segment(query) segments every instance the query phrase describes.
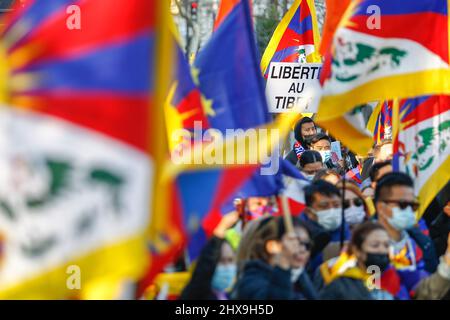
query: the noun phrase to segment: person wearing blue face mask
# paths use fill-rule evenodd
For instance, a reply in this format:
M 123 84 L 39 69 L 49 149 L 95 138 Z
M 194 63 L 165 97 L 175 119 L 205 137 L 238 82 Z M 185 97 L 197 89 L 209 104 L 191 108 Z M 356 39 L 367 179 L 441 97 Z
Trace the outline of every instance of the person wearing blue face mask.
M 383 176 L 377 183 L 375 193 L 375 200 L 376 216 L 381 225 L 385 228 L 389 235 L 391 240 L 391 257 L 392 263 L 398 272 L 402 280 L 402 284 L 406 287 L 410 292 L 418 282 L 430 273 L 435 271 L 438 261 L 432 240 L 421 232 L 417 226 L 416 214 L 419 204 L 414 194 L 414 186 L 413 181 L 407 174 L 399 172 L 391 172 Z
M 191 278 L 189 282 L 180 295 L 180 300 L 224 300 L 228 299 L 228 295 L 235 282 L 237 270 L 236 263 L 236 255 L 231 245 L 225 239 L 226 232 L 238 222 L 239 218 L 239 213 L 234 211 L 224 216 L 214 231 L 212 237 L 203 249 L 199 257 Z
M 323 164 L 328 168 L 332 169 L 336 169 L 339 171 L 343 170 L 344 162 L 343 160 L 339 160 L 339 162 L 335 164 L 331 158 L 331 138 L 327 135 L 323 133 L 319 133 L 314 136 L 311 140 L 311 150 L 319 152 L 322 158 Z
M 312 181 L 314 178 L 316 173 L 317 173 L 323 169 L 322 158 L 319 152 L 310 150 L 306 150 L 308 151 L 303 152 L 299 160 L 297 165 L 298 165 L 300 169 L 302 174 L 307 180 Z
M 323 180 L 312 181 L 312 183 L 304 188 L 306 207 L 304 214 L 299 217 L 310 227 L 314 245 L 311 251 L 311 261 L 307 271 L 313 275 L 317 267 L 321 265 L 324 261 L 339 255 L 340 249 L 341 232 L 344 231 L 344 243 L 349 240 L 350 236 L 349 228 L 347 224 L 342 225 L 342 203 L 340 190 L 335 186 Z M 341 224 L 343 228 L 341 231 Z

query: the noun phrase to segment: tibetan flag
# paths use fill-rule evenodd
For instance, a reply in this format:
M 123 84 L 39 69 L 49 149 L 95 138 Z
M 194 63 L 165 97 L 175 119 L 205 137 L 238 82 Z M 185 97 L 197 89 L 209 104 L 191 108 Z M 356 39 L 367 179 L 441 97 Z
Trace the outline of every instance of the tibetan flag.
M 181 150 L 185 145 L 189 146 L 196 141 L 202 138 L 194 135 L 202 134 L 202 132 L 210 127 L 207 115 L 208 110 L 203 110 L 202 95 L 191 74 L 191 68 L 179 44 L 178 35 L 175 24 L 170 20 L 174 44 L 174 52 L 171 85 L 164 108 L 170 151 L 173 152 Z
M 239 0 L 217 27 L 210 40 L 198 54 L 193 67 L 193 73 L 198 81 L 198 85 L 203 96 L 204 107 L 211 127 L 225 133 L 227 129 L 245 129 L 252 128 L 266 124 L 271 120 L 266 102 L 263 79 L 258 71 L 257 52 L 249 6 L 249 0 Z
M 149 122 L 154 86 L 154 52 L 157 0 L 130 0 L 119 5 L 109 0 L 63 0 L 41 1 L 27 1 L 26 7 L 6 16 L 0 32 L 0 87 L 2 103 L 0 118 L 0 234 L 3 249 L 0 267 L 0 299 L 16 299 L 113 298 L 110 291 L 101 291 L 125 280 L 134 281 L 141 277 L 148 262 L 146 234 L 149 223 L 150 192 L 154 173 L 153 154 L 149 153 L 149 145 L 161 138 L 151 135 Z
M 318 52 L 318 46 L 320 42 L 320 37 L 315 9 L 314 0 L 295 0 L 291 7 L 278 25 L 265 51 L 261 61 L 261 69 L 266 78 L 271 62 L 303 62 L 318 63 L 322 62 L 321 58 Z
M 235 6 L 235 5 L 239 3 L 240 0 L 222 0 L 220 3 L 219 11 L 218 12 L 214 26 L 214 30 L 216 30 L 218 26 L 222 23 Z
M 208 117 L 210 127 L 224 136 L 224 155 L 236 151 L 233 163 L 226 162 L 220 165 L 196 165 L 204 170 L 192 172 L 185 169 L 176 180 L 181 194 L 184 221 L 189 237 L 189 252 L 191 257 L 195 257 L 210 234 L 222 217 L 221 207 L 223 203 L 261 168 L 262 159 L 267 160 L 267 152 L 278 148 L 279 140 L 286 136 L 295 116 L 280 117 L 277 122 L 271 124 L 264 92 L 263 78 L 260 72 L 257 60 L 257 55 L 249 4 L 248 0 L 236 1 L 225 17 L 218 24 L 210 40 L 197 56 L 193 69 L 194 75 L 203 96 L 204 109 Z M 259 139 L 259 143 L 246 143 L 248 130 L 252 130 Z M 261 132 L 255 129 L 268 129 L 269 136 L 264 137 Z M 278 137 L 269 133 L 274 129 L 277 130 Z M 235 148 L 241 144 L 238 140 L 247 144 L 242 148 Z M 233 137 L 225 134 L 235 129 Z M 248 160 L 237 163 L 238 158 Z M 274 179 L 271 175 L 267 178 Z
M 378 144 L 385 139 L 392 139 L 392 116 L 393 100 L 388 100 L 390 101 L 385 101 L 376 107 L 370 118 L 367 127 L 373 133 L 373 137 L 374 143 Z
M 361 166 L 359 163 L 357 167 L 350 170 L 345 174 L 345 178 L 349 180 L 352 180 L 358 184 L 358 186 L 361 186 L 362 181 L 361 172 Z
M 404 100 L 400 101 L 399 114 L 400 127 L 394 143 L 394 160 L 393 164 L 394 170 L 398 170 L 409 174 L 415 182 L 415 189 L 420 201 L 420 206 L 418 213 L 420 218 L 427 207 L 443 187 L 447 184 L 450 179 L 450 143 L 449 139 L 450 133 L 450 96 L 444 95 L 439 96 L 425 96 L 417 98 Z
M 377 102 L 371 102 L 371 103 L 360 105 L 350 110 L 335 118 L 332 118 L 328 120 L 323 120 L 319 122 L 322 127 L 327 129 L 332 136 L 346 146 L 353 152 L 360 155 L 365 156 L 369 151 L 373 145 L 373 134 L 368 130 L 363 113 L 363 108 L 370 107 L 376 109 Z M 334 108 L 337 109 L 336 105 Z
M 352 1 L 335 33 L 332 45 L 326 56 L 321 76 L 323 90 L 318 112 L 317 121 L 327 129 L 327 122 L 332 120 L 351 110 L 356 106 L 371 101 L 378 101 L 434 94 L 450 94 L 449 37 L 449 0 L 365 0 L 361 1 Z M 379 15 L 372 14 L 374 6 L 378 8 Z
M 326 10 L 325 21 L 323 27 L 323 34 L 322 39 L 320 45 L 320 54 L 325 55 L 328 50 L 333 38 L 333 36 L 343 16 L 349 5 L 352 0 L 326 0 Z

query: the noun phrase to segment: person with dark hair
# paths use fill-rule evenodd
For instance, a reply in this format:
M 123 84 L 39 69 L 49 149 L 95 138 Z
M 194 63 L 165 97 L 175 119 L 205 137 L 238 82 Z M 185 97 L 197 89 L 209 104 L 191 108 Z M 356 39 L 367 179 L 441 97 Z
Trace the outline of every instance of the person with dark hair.
M 337 171 L 333 169 L 323 169 L 319 171 L 318 171 L 315 176 L 314 175 L 313 181 L 322 180 L 326 181 L 334 185 L 337 185 L 341 179 L 341 177 Z
M 399 172 L 392 172 L 384 175 L 378 182 L 375 191 L 375 205 L 377 218 L 380 223 L 386 230 L 390 236 L 392 249 L 393 263 L 398 272 L 409 291 L 411 290 L 418 281 L 429 273 L 433 272 L 437 269 L 438 260 L 432 240 L 427 236 L 417 227 L 416 212 L 419 206 L 414 193 L 414 185 L 413 181 L 407 174 Z
M 324 165 L 328 168 L 337 170 L 338 174 L 343 175 L 347 171 L 357 167 L 358 163 L 355 156 L 350 152 L 345 147 L 341 146 L 342 159 L 335 162 L 332 159 L 331 147 L 331 143 L 333 140 L 331 137 L 323 133 L 318 133 L 312 138 L 311 143 L 311 150 L 317 151 L 321 154 Z
M 249 222 L 243 235 L 238 250 L 238 264 L 239 268 L 238 279 L 232 295 L 233 299 L 262 300 L 290 300 L 295 298 L 292 277 L 292 268 L 294 267 L 295 255 L 299 255 L 301 251 L 301 247 L 295 232 L 287 232 L 282 217 L 269 216 Z
M 307 117 L 303 117 L 303 118 L 299 120 L 296 124 L 294 128 L 294 134 L 296 142 L 294 143 L 293 148 L 284 159 L 289 160 L 292 164 L 296 165 L 301 156 L 304 151 L 309 149 L 309 145 L 313 136 L 317 133 L 317 129 L 315 123 L 311 118 Z
M 393 155 L 393 144 L 391 139 L 384 139 L 379 143 L 374 145 L 372 149 L 371 155 L 364 162 L 362 167 L 361 176 L 362 181 L 363 179 L 363 185 L 369 181 L 369 176 L 373 165 L 377 163 L 386 162 L 391 162 Z
M 369 300 L 416 299 L 440 299 L 450 290 L 450 249 L 442 259 L 437 272 L 416 282 L 409 293 L 407 286 L 392 260 L 392 254 L 390 250 L 391 242 L 388 233 L 381 224 L 371 221 L 367 221 L 357 227 L 353 233 L 348 250 L 338 258 L 344 261 L 335 264 L 341 268 L 330 268 L 324 272 L 326 283 L 325 287 L 320 291 L 320 298 L 327 300 Z
M 329 136 L 323 133 L 319 133 L 312 137 L 311 142 L 311 150 L 313 150 L 317 151 L 321 154 L 324 164 L 331 160 L 331 140 Z
M 345 222 L 349 225 L 350 229 L 351 230 L 363 222 L 369 219 L 370 217 L 369 209 L 366 203 L 365 199 L 356 182 L 352 180 L 346 180 L 344 185 L 342 181 L 337 184 L 337 187 L 343 191 L 345 187 L 344 199 L 345 198 L 343 203 L 344 207 Z
M 231 212 L 223 217 L 215 229 L 211 238 L 202 250 L 191 278 L 189 282 L 183 290 L 179 298 L 181 300 L 223 300 L 228 299 L 228 295 L 234 284 L 237 271 L 236 260 L 236 256 L 230 244 L 225 239 L 225 233 L 230 228 L 239 220 L 239 212 Z
M 335 257 L 339 254 L 342 231 L 344 232 L 344 242 L 348 240 L 350 236 L 348 225 L 343 225 L 341 231 L 342 215 L 342 203 L 340 191 L 337 187 L 323 180 L 319 180 L 313 182 L 304 188 L 305 200 L 306 208 L 303 215 L 301 215 L 301 219 L 307 223 L 311 229 L 314 245 L 311 253 L 312 259 L 309 267 L 309 271 L 312 275 L 316 268 L 325 260 Z
M 348 256 L 353 256 L 353 260 L 349 260 L 346 264 L 350 265 L 346 269 L 331 275 L 331 279 L 327 280 L 327 284 L 320 293 L 320 298 L 328 300 L 354 300 L 393 299 L 393 295 L 382 289 L 379 283 L 369 287 L 369 283 L 372 284 L 369 280 L 370 274 L 367 269 L 374 266 L 382 273 L 387 270 L 390 264 L 389 255 L 389 248 L 390 244 L 389 237 L 383 226 L 377 223 L 368 221 L 360 225 L 354 230 L 350 243 L 348 251 Z
M 314 177 L 317 172 L 323 169 L 322 159 L 320 153 L 316 152 L 318 151 L 306 150 L 308 151 L 303 152 L 298 162 L 298 165 L 301 171 L 305 178 L 309 180 L 313 180 Z
M 376 163 L 372 166 L 369 174 L 371 182 L 371 186 L 375 191 L 376 187 L 377 181 L 383 177 L 384 175 L 393 171 L 392 162 L 389 160 L 385 161 Z
M 318 299 L 318 293 L 311 279 L 305 270 L 310 258 L 312 243 L 311 231 L 306 223 L 297 218 L 293 218 L 293 222 L 294 230 L 297 236 L 300 246 L 300 251 L 292 256 L 292 264 L 291 279 L 294 289 L 294 300 L 314 300 Z

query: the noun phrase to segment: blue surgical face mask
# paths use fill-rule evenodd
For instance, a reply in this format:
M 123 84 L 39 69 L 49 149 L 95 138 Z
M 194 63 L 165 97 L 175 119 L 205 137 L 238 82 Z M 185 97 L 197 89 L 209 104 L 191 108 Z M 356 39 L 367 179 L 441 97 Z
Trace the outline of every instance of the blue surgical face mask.
M 363 206 L 355 207 L 357 206 L 350 206 L 350 207 L 344 210 L 345 220 L 349 225 L 354 225 L 362 223 L 365 217 L 365 213 L 364 208 Z
M 303 175 L 307 180 L 312 181 L 315 176 L 314 174 L 309 174 L 303 173 Z
M 392 209 L 392 213 L 393 213 L 392 217 L 388 219 L 389 224 L 396 229 L 400 231 L 406 230 L 412 228 L 416 223 L 416 216 L 411 206 L 406 207 L 408 208 L 402 209 L 399 207 L 395 207 Z
M 320 153 L 322 158 L 322 162 L 324 163 L 331 159 L 331 150 L 326 150 L 318 152 Z
M 318 219 L 318 224 L 322 226 L 325 230 L 329 231 L 333 231 L 337 229 L 341 226 L 342 220 L 342 215 L 341 208 L 330 208 L 330 209 L 318 211 L 315 212 Z
M 235 264 L 228 264 L 224 265 L 222 264 L 218 264 L 214 273 L 211 286 L 213 290 L 221 292 L 225 292 L 231 289 L 234 283 L 237 271 L 237 268 Z

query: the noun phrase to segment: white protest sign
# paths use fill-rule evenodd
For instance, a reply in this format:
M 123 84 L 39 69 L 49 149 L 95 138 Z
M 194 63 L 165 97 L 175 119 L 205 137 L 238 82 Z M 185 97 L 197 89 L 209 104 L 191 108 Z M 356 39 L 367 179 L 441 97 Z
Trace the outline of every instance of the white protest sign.
M 343 159 L 342 157 L 340 141 L 335 141 L 331 143 L 332 162 L 337 163 L 338 161 Z
M 270 65 L 266 87 L 266 95 L 271 113 L 297 112 L 306 113 L 316 113 L 318 104 L 316 100 L 320 99 L 320 87 L 319 78 L 322 67 L 322 63 L 295 63 L 273 62 Z

